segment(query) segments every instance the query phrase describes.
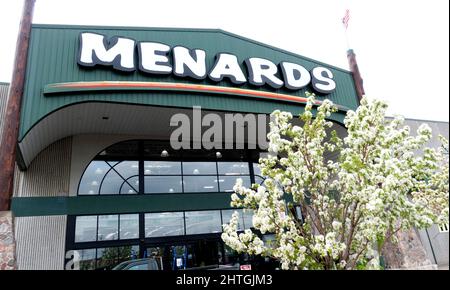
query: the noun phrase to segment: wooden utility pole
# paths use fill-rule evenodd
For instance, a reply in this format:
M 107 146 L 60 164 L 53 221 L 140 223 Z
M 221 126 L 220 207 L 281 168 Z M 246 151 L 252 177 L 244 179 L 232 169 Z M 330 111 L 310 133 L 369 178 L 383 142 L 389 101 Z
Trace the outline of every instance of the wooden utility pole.
M 0 211 L 5 211 L 10 210 L 11 199 L 13 191 L 13 183 L 16 155 L 16 148 L 17 144 L 20 120 L 20 114 L 21 104 L 24 86 L 28 51 L 32 20 L 35 0 L 24 0 L 23 12 L 19 28 L 19 32 L 16 47 L 14 66 L 7 105 L 2 136 L 2 141 L 0 145 Z

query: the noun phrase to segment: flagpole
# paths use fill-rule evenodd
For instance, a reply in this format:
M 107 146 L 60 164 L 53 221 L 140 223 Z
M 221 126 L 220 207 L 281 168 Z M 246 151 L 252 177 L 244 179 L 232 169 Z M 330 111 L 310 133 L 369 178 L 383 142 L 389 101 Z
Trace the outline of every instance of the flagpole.
M 347 30 L 345 27 L 344 32 L 346 42 L 347 50 L 351 49 L 350 48 L 350 44 L 348 35 Z
M 350 48 L 350 44 L 348 35 L 347 30 L 348 32 L 348 23 L 350 19 L 350 13 L 349 9 L 346 9 L 344 17 L 342 19 L 342 23 L 344 30 L 345 39 L 347 47 L 347 50 L 351 49 Z
M 347 57 L 350 69 L 355 85 L 356 93 L 358 97 L 358 101 L 359 103 L 365 94 L 365 93 L 363 85 L 363 80 L 360 72 L 358 66 L 356 59 L 356 56 L 354 52 L 350 47 L 348 35 L 347 31 L 348 29 L 348 23 L 350 18 L 349 9 L 347 9 L 343 18 L 342 19 L 342 23 L 344 27 L 344 32 L 346 41 L 347 49 Z

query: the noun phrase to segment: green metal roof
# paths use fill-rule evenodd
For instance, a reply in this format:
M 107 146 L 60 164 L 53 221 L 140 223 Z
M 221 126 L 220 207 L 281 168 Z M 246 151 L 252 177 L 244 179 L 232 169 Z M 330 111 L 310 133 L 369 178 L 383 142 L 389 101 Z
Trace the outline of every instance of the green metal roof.
M 297 63 L 309 70 L 318 65 L 328 67 L 332 72 L 338 88 L 326 97 L 335 103 L 354 110 L 358 104 L 354 83 L 350 72 L 277 48 L 267 45 L 217 29 L 146 28 L 50 25 L 34 24 L 32 29 L 28 59 L 26 80 L 22 108 L 19 141 L 42 119 L 60 108 L 82 102 L 111 102 L 189 108 L 195 105 L 205 109 L 226 111 L 260 113 L 270 113 L 276 109 L 290 111 L 296 115 L 303 111 L 303 105 L 296 103 L 263 99 L 245 98 L 239 96 L 189 92 L 139 91 L 116 92 L 112 91 L 102 92 L 79 92 L 54 96 L 45 96 L 42 91 L 46 85 L 67 82 L 112 81 L 166 82 L 189 83 L 234 87 L 227 79 L 217 84 L 207 79 L 200 81 L 178 78 L 174 76 L 156 76 L 136 71 L 132 73 L 121 73 L 107 67 L 96 67 L 88 70 L 77 65 L 76 58 L 78 48 L 79 34 L 86 31 L 103 34 L 108 37 L 121 36 L 132 38 L 138 41 L 150 41 L 161 42 L 171 46 L 180 45 L 190 48 L 201 48 L 207 52 L 207 67 L 212 67 L 215 55 L 220 52 L 227 52 L 235 54 L 241 62 L 247 57 L 260 57 L 268 59 L 275 63 L 286 61 Z M 305 90 L 312 91 L 309 87 L 298 91 L 291 91 L 283 88 L 275 90 L 268 87 L 256 87 L 246 84 L 239 88 L 305 97 Z M 344 111 L 333 115 L 330 119 L 340 122 L 344 119 Z

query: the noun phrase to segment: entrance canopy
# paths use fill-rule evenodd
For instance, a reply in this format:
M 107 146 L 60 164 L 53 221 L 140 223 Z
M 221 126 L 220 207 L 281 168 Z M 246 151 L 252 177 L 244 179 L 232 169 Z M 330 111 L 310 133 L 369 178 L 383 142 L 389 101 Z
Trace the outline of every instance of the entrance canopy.
M 67 136 L 86 133 L 103 134 L 120 134 L 167 135 L 170 116 L 181 111 L 191 111 L 193 106 L 199 106 L 204 110 L 220 112 L 260 113 L 269 114 L 276 109 L 292 112 L 295 116 L 302 112 L 306 99 L 306 92 L 316 93 L 318 101 L 329 99 L 339 106 L 339 111 L 331 116 L 331 120 L 341 123 L 347 110 L 357 109 L 358 101 L 353 80 L 350 72 L 273 47 L 220 30 L 204 29 L 180 29 L 35 25 L 32 29 L 18 143 L 20 156 L 19 165 L 24 170 L 39 152 L 54 141 Z

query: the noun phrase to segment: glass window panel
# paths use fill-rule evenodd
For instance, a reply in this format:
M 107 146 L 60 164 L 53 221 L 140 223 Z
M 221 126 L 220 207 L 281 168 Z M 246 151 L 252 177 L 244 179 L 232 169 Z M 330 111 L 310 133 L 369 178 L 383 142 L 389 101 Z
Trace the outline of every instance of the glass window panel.
M 124 182 L 122 183 L 120 191 L 121 194 L 137 194 L 136 190 L 140 189 L 139 188 L 139 177 L 137 176 L 129 178 L 126 182 Z
M 92 161 L 88 166 L 82 176 L 79 187 L 78 192 L 81 195 L 88 195 L 99 194 L 99 187 L 102 180 L 104 176 L 107 172 L 110 167 L 106 162 L 102 161 Z
M 120 239 L 135 239 L 139 238 L 139 215 L 137 214 L 123 214 L 125 215 L 120 215 Z
M 114 248 L 101 248 L 97 249 L 97 265 L 96 269 L 102 269 L 109 270 L 116 266 L 118 263 L 118 250 L 115 246 Z
M 218 168 L 219 174 L 230 175 L 249 174 L 249 171 L 248 162 L 218 162 Z
M 144 176 L 144 187 L 145 193 L 178 193 L 182 192 L 182 181 L 181 176 Z
M 249 188 L 251 185 L 251 181 L 250 176 L 219 176 L 219 181 L 220 191 L 223 192 L 234 192 L 233 189 L 237 179 L 240 178 L 243 180 L 243 186 Z
M 152 237 L 171 236 L 184 235 L 184 227 L 183 212 L 167 212 L 165 213 L 149 213 L 145 214 L 145 237 Z
M 259 163 L 253 163 L 253 167 L 254 175 L 261 175 L 261 169 Z
M 255 183 L 261 185 L 263 185 L 265 179 L 259 176 L 255 176 Z
M 77 216 L 76 218 L 75 233 L 75 242 L 85 242 L 96 241 L 97 229 L 97 216 Z
M 117 194 L 120 192 L 121 186 L 127 178 L 134 175 L 138 175 L 138 161 L 122 161 L 113 167 L 107 174 L 101 185 L 100 194 Z M 126 188 L 121 190 L 122 192 L 129 193 L 137 193 L 138 188 L 131 183 L 127 184 Z M 110 162 L 108 162 L 112 168 L 113 164 Z M 134 192 L 130 192 L 131 189 Z
M 163 270 L 172 268 L 170 266 L 171 259 L 168 256 L 166 251 L 166 246 L 157 246 L 155 247 L 150 247 L 145 250 L 147 252 L 145 252 L 147 257 L 152 258 L 156 261 L 156 265 L 159 269 Z
M 186 219 L 186 234 L 190 235 L 191 234 L 214 233 L 221 232 L 221 220 L 220 211 L 191 211 L 185 213 Z
M 95 269 L 96 259 L 96 249 L 86 249 L 82 250 L 77 250 L 80 260 L 79 259 L 79 264 L 80 270 L 93 270 Z
M 126 261 L 134 260 L 139 259 L 139 246 L 137 245 L 128 245 L 130 246 L 126 246 L 118 247 L 118 263 L 120 263 Z
M 225 244 L 224 247 L 224 264 L 229 266 L 233 266 L 238 265 L 246 260 L 242 259 L 241 258 L 241 257 L 245 257 L 244 254 L 240 254 L 235 250 L 231 248 Z
M 147 175 L 181 175 L 181 162 L 177 161 L 144 161 L 144 174 Z
M 117 240 L 118 238 L 118 215 L 100 215 L 98 218 L 98 241 L 111 240 Z
M 122 177 L 126 179 L 132 176 L 140 174 L 139 173 L 139 162 L 137 161 L 121 161 L 120 163 L 114 166 L 114 170 L 116 170 Z M 112 163 L 111 166 L 113 166 Z
M 120 189 L 120 187 L 124 180 L 114 171 L 112 170 L 110 171 L 109 171 L 102 184 L 100 190 L 100 194 L 118 194 Z
M 183 174 L 188 175 L 202 175 L 213 174 L 217 174 L 216 162 L 183 162 Z
M 200 240 L 186 245 L 185 255 L 187 255 L 186 263 L 183 263 L 186 269 L 195 270 L 205 270 L 209 268 L 208 266 L 212 266 L 215 268 L 218 263 L 220 263 L 221 258 L 222 254 L 221 247 L 221 243 L 217 241 Z
M 243 215 L 243 210 L 241 209 L 230 209 L 228 210 L 222 210 L 222 220 L 223 224 L 229 224 L 230 221 L 232 217 L 232 215 L 236 210 L 239 214 L 238 229 L 238 231 L 242 231 L 244 230 Z
M 243 212 L 243 217 L 244 227 L 245 229 L 249 229 L 253 227 L 253 221 L 252 223 L 253 215 L 253 210 L 249 209 L 244 209 Z
M 184 183 L 184 192 L 218 192 L 218 189 L 217 176 L 185 176 L 183 177 Z
M 263 242 L 268 245 L 270 246 L 270 245 L 275 243 L 276 242 L 276 238 L 274 234 L 264 234 L 262 237 Z

